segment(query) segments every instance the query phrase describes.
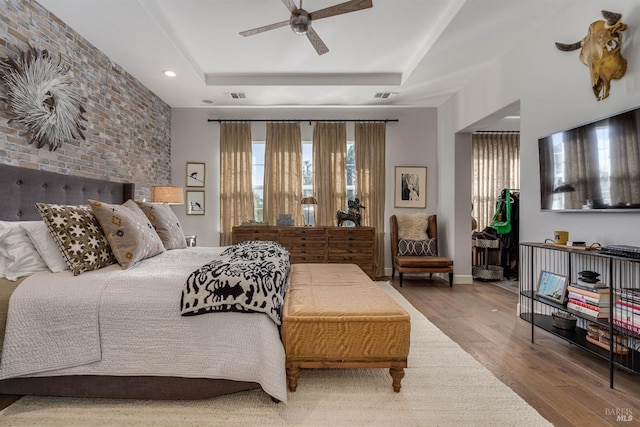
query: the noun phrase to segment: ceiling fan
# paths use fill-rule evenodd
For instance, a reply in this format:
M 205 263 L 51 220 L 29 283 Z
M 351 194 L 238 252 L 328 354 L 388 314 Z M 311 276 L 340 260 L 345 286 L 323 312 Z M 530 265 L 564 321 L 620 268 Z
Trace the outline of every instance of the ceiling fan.
M 239 34 L 246 37 L 285 26 L 289 24 L 294 33 L 299 34 L 305 34 L 318 54 L 321 55 L 328 52 L 328 48 L 311 26 L 312 21 L 342 14 L 353 12 L 372 7 L 373 5 L 372 0 L 352 0 L 312 12 L 308 12 L 302 8 L 302 0 L 300 0 L 300 7 L 296 6 L 293 0 L 282 0 L 283 4 L 288 8 L 291 13 L 290 19 L 284 21 L 241 32 Z

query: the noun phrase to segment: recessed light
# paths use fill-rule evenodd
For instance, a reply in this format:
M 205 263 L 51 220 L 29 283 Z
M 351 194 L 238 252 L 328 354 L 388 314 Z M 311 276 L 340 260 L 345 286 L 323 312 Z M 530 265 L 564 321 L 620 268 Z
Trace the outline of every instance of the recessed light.
M 171 70 L 164 70 L 163 73 L 165 76 L 170 77 L 176 77 L 177 73 Z

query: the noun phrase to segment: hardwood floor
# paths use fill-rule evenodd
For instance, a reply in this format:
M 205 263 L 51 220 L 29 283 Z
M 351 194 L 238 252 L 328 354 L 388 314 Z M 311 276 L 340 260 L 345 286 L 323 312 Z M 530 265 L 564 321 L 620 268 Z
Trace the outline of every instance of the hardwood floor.
M 536 328 L 534 345 L 530 339 L 530 325 L 517 317 L 516 312 L 517 294 L 485 282 L 476 282 L 472 285 L 454 285 L 451 289 L 446 282 L 439 279 L 429 280 L 406 276 L 401 289 L 397 277 L 392 285 L 434 324 L 556 426 L 623 426 L 640 425 L 640 377 L 619 370 L 615 372 L 615 389 L 609 389 L 609 374 L 607 362 Z M 5 408 L 15 401 L 18 396 L 0 396 L 0 409 Z M 616 414 L 626 415 L 631 421 L 616 421 Z
M 402 289 L 396 276 L 393 286 L 434 324 L 556 426 L 611 426 L 640 425 L 640 376 L 616 369 L 614 389 L 609 389 L 609 375 L 608 362 L 590 354 L 540 329 L 535 329 L 535 343 L 531 344 L 531 325 L 516 316 L 517 294 L 486 282 L 476 282 L 472 285 L 455 285 L 451 288 L 441 279 L 425 280 L 405 276 Z M 626 415 L 626 421 L 617 421 L 617 414 Z

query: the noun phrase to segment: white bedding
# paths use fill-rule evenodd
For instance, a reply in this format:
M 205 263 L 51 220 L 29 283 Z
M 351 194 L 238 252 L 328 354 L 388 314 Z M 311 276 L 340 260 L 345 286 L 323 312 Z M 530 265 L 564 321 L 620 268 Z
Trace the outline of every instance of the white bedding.
M 169 251 L 141 262 L 131 269 L 122 270 L 116 265 L 74 277 L 69 271 L 58 273 L 36 273 L 21 284 L 11 297 L 4 347 L 0 364 L 0 378 L 24 376 L 95 375 L 138 376 L 165 376 L 219 378 L 260 383 L 265 393 L 286 403 L 285 357 L 277 326 L 266 314 L 227 312 L 180 317 L 180 299 L 185 280 L 191 272 L 214 258 L 223 248 L 188 248 Z

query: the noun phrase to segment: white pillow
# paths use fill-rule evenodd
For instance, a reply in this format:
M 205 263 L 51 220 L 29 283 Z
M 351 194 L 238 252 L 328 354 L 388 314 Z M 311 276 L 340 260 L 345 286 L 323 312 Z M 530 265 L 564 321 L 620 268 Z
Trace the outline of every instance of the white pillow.
M 5 277 L 9 280 L 14 281 L 20 277 L 40 271 L 48 271 L 47 266 L 35 248 L 25 230 L 19 227 L 21 223 L 14 223 L 2 221 L 0 224 L 0 258 L 5 258 L 0 264 L 0 278 Z
M 21 224 L 20 227 L 26 231 L 32 243 L 50 270 L 55 273 L 70 270 L 56 243 L 43 221 L 37 221 L 35 222 L 26 222 Z

